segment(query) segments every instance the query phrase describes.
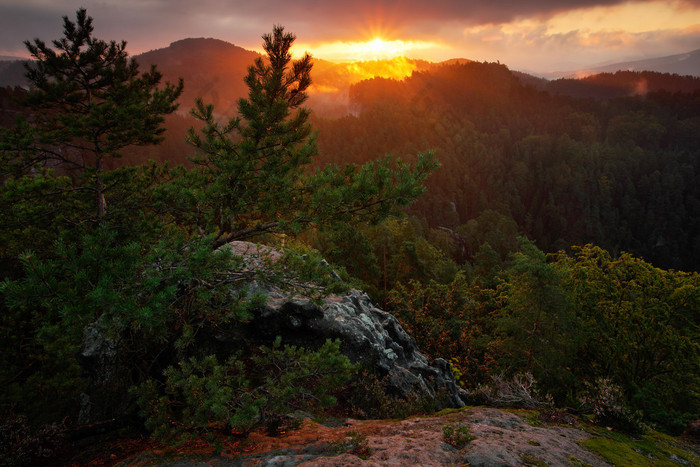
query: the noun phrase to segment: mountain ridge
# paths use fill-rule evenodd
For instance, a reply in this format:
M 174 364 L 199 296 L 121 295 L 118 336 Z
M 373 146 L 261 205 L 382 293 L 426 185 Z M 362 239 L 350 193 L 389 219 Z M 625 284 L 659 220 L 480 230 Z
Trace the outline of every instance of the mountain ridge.
M 619 71 L 650 71 L 682 75 L 700 76 L 700 48 L 689 52 L 665 56 L 655 57 L 645 59 L 617 62 L 592 66 L 575 70 L 561 71 L 546 73 L 529 72 L 547 79 L 566 78 L 580 78 L 596 74 L 605 73 L 613 73 Z
M 238 98 L 244 96 L 247 91 L 243 80 L 248 68 L 260 54 L 220 39 L 199 37 L 179 39 L 162 48 L 155 49 L 133 56 L 143 68 L 156 64 L 167 81 L 175 82 L 181 76 L 185 78 L 185 90 L 180 101 L 190 107 L 196 97 L 201 97 L 214 104 L 221 113 L 228 114 L 232 113 Z M 336 62 L 314 57 L 314 92 L 327 94 L 348 87 L 358 81 L 376 76 L 401 79 L 417 71 L 424 71 L 439 66 L 467 63 L 473 61 L 466 58 L 455 58 L 437 62 L 403 57 L 370 61 Z M 597 74 L 621 71 L 648 71 L 681 75 L 700 76 L 700 48 L 689 52 L 641 60 L 620 62 L 571 71 L 562 71 L 547 73 L 512 69 L 513 73 L 547 79 L 578 79 Z M 11 57 L 0 57 L 0 86 L 28 86 L 23 74 L 25 60 Z

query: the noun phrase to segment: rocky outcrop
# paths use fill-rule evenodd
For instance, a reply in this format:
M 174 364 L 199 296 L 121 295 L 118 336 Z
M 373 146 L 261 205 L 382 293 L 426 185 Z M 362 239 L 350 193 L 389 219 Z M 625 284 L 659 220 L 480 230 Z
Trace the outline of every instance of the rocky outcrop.
M 435 396 L 435 390 L 445 390 L 451 407 L 463 407 L 467 396 L 465 391 L 458 387 L 448 363 L 441 358 L 431 362 L 418 348 L 415 341 L 403 328 L 393 315 L 376 307 L 365 293 L 354 289 L 342 295 L 328 295 L 319 304 L 308 298 L 291 295 L 278 287 L 254 283 L 249 291 L 264 294 L 267 303 L 254 311 L 245 333 L 247 338 L 268 342 L 280 335 L 283 343 L 306 346 L 322 344 L 327 339 L 340 339 L 342 352 L 354 363 L 360 363 L 371 367 L 387 379 L 390 391 L 403 397 L 413 392 L 423 395 Z M 233 242 L 230 246 L 236 254 L 245 255 L 249 267 L 258 267 L 264 263 L 261 257 L 278 257 L 278 253 L 270 248 L 257 246 L 246 242 Z
M 368 366 L 387 379 L 388 391 L 400 396 L 416 393 L 421 396 L 434 397 L 439 390 L 445 393 L 450 407 L 463 407 L 466 401 L 467 393 L 458 387 L 448 364 L 440 358 L 430 363 L 394 316 L 374 306 L 367 295 L 357 290 L 352 290 L 342 295 L 329 295 L 319 302 L 292 293 L 255 276 L 255 272 L 267 268 L 281 257 L 280 252 L 271 248 L 244 242 L 233 242 L 225 247 L 244 259 L 243 274 L 248 292 L 264 296 L 264 304 L 250 311 L 253 317 L 246 323 L 236 322 L 234 326 L 223 326 L 200 331 L 196 345 L 200 354 L 232 352 L 250 345 L 270 345 L 279 336 L 284 344 L 310 348 L 319 347 L 328 339 L 340 339 L 342 352 L 353 362 Z M 81 398 L 79 423 L 85 425 L 119 417 L 129 411 L 123 396 L 131 383 L 127 358 L 120 355 L 115 342 L 103 335 L 99 323 L 86 327 L 82 349 L 77 356 L 89 384 Z M 436 399 L 436 410 L 446 405 Z
M 352 290 L 344 295 L 330 295 L 319 305 L 308 299 L 288 296 L 278 289 L 262 290 L 268 296 L 266 304 L 253 312 L 253 318 L 248 325 L 249 335 L 264 341 L 269 341 L 280 335 L 283 343 L 307 346 L 319 345 L 327 339 L 340 339 L 341 351 L 354 363 L 360 363 L 368 366 L 387 378 L 390 391 L 404 397 L 412 392 L 433 396 L 437 389 L 444 389 L 448 394 L 450 407 L 462 407 L 466 400 L 466 392 L 458 387 L 448 364 L 441 358 L 429 363 L 426 356 L 420 352 L 413 338 L 407 334 L 394 316 L 374 306 L 367 295 L 357 290 Z

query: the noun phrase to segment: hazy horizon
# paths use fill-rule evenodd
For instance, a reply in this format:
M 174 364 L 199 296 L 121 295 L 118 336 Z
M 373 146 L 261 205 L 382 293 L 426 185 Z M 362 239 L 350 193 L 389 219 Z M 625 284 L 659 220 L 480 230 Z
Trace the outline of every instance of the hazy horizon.
M 400 56 L 437 62 L 455 58 L 507 63 L 513 69 L 547 72 L 686 53 L 700 48 L 700 0 L 674 0 L 669 2 L 653 0 L 576 0 L 565 3 L 554 0 L 529 1 L 437 0 L 427 3 L 416 0 L 396 1 L 349 0 L 343 3 L 302 0 L 293 3 L 271 0 L 255 2 L 208 0 L 191 4 L 180 0 L 152 0 L 148 2 L 133 0 L 94 0 L 47 2 L 40 0 L 4 0 L 0 5 L 0 55 L 27 56 L 23 41 L 38 38 L 49 41 L 62 36 L 62 15 L 73 19 L 77 8 L 84 7 L 94 19 L 95 37 L 107 40 L 126 40 L 131 55 L 165 47 L 176 40 L 192 37 L 214 37 L 250 50 L 260 51 L 260 37 L 278 23 L 297 35 L 296 52 L 308 51 L 318 58 L 335 62 L 372 60 Z

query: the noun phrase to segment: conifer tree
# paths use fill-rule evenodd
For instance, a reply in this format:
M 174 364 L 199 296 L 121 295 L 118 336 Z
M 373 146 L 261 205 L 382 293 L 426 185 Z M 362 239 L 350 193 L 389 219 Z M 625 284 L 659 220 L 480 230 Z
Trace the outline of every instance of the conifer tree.
M 199 152 L 193 160 L 198 167 L 189 174 L 187 187 L 170 204 L 175 206 L 181 223 L 195 227 L 202 234 L 215 236 L 215 247 L 234 240 L 272 232 L 297 232 L 310 225 L 326 225 L 359 217 L 368 222 L 385 217 L 396 208 L 406 205 L 423 191 L 422 182 L 438 165 L 431 153 L 420 154 L 414 167 L 389 158 L 362 166 L 348 165 L 344 167 L 329 166 L 321 170 L 312 170 L 311 163 L 318 152 L 314 133 L 309 122 L 309 110 L 303 107 L 311 81 L 312 58 L 307 54 L 298 60 L 292 60 L 290 49 L 296 37 L 277 25 L 272 33 L 263 36 L 263 46 L 268 58 L 259 58 L 249 69 L 245 80 L 249 88 L 249 97 L 240 100 L 238 105 L 239 115 L 223 125 L 215 119 L 214 107 L 198 101 L 191 114 L 205 123 L 201 133 L 191 130 L 187 139 Z
M 175 101 L 182 92 L 183 84 L 159 86 L 162 76 L 153 66 L 148 72 L 140 74 L 137 62 L 126 53 L 126 41 L 108 43 L 93 37 L 92 17 L 87 16 L 86 9 L 78 9 L 75 23 L 64 17 L 64 38 L 52 41 L 52 48 L 39 39 L 24 42 L 27 48 L 36 61 L 27 66 L 27 75 L 32 88 L 25 102 L 34 110 L 32 122 L 36 136 L 32 150 L 24 153 L 24 165 L 60 166 L 94 195 L 97 219 L 105 215 L 105 191 L 110 187 L 104 186 L 103 163 L 106 157 L 119 157 L 126 146 L 156 144 L 162 140 L 164 115 L 171 113 L 177 108 Z

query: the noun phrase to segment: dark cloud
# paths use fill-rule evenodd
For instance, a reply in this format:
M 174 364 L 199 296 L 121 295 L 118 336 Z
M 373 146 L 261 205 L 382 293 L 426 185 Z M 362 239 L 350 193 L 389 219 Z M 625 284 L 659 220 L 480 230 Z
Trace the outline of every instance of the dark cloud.
M 390 39 L 419 39 L 457 44 L 466 41 L 464 31 L 471 26 L 484 25 L 484 29 L 521 18 L 546 18 L 563 11 L 596 6 L 609 6 L 626 2 L 622 0 L 348 0 L 340 1 L 320 0 L 63 0 L 59 2 L 43 0 L 0 0 L 0 56 L 25 51 L 21 41 L 38 37 L 48 41 L 61 36 L 62 15 L 73 17 L 79 7 L 84 6 L 94 19 L 95 36 L 103 39 L 128 40 L 130 53 L 135 53 L 166 46 L 171 42 L 186 37 L 215 37 L 249 48 L 259 47 L 261 34 L 270 31 L 273 24 L 281 24 L 296 34 L 303 43 L 364 39 L 375 33 L 382 33 Z M 550 47 L 553 41 L 573 41 L 573 37 L 546 38 Z M 700 7 L 700 0 L 679 0 L 689 6 Z M 648 0 L 631 0 L 642 5 Z M 523 38 L 537 43 L 537 37 Z
M 282 24 L 311 40 L 332 35 L 339 39 L 356 36 L 358 29 L 375 27 L 389 29 L 399 32 L 418 29 L 427 34 L 441 23 L 457 22 L 463 25 L 506 22 L 519 17 L 545 17 L 560 11 L 586 7 L 623 3 L 623 0 L 395 0 L 348 0 L 342 1 L 320 0 L 201 0 L 196 2 L 189 0 L 93 0 L 50 2 L 43 0 L 3 0 L 0 10 L 0 48 L 7 48 L 9 43 L 58 29 L 61 15 L 72 15 L 79 6 L 85 6 L 102 30 L 133 42 L 171 34 L 175 38 L 190 35 L 223 35 L 236 40 L 251 40 L 248 36 L 252 28 L 265 31 L 273 24 Z M 690 4 L 699 4 L 700 0 L 688 0 Z

